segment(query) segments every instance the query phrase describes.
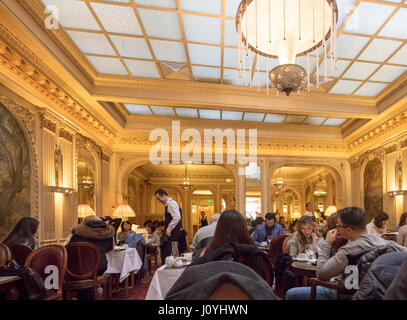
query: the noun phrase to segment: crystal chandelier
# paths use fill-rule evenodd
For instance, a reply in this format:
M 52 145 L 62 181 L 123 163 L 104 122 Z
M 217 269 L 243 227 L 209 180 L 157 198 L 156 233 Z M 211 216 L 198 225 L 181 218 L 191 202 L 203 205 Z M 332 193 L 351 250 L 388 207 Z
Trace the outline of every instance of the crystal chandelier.
M 84 176 L 80 177 L 79 186 L 85 189 L 89 189 L 93 187 L 94 185 L 94 181 L 92 176 L 90 174 L 89 176 L 88 168 L 86 165 L 86 172 Z
M 190 182 L 190 180 L 188 176 L 188 166 L 186 163 L 185 168 L 185 172 L 184 179 L 183 183 L 179 185 L 180 188 L 187 189 L 192 189 L 193 187 L 193 186 Z
M 279 170 L 279 175 L 277 179 L 277 182 L 273 185 L 277 188 L 280 189 L 284 187 L 285 187 L 285 186 L 282 175 L 281 174 L 281 167 Z
M 270 77 L 271 87 L 276 89 L 277 93 L 283 92 L 287 95 L 294 91 L 298 92 L 306 87 L 310 90 L 311 85 L 315 84 L 319 87 L 320 71 L 322 67 L 327 82 L 328 73 L 332 77 L 336 63 L 336 42 L 337 34 L 336 29 L 338 13 L 336 0 L 242 0 L 238 9 L 236 20 L 236 25 L 238 34 L 239 62 L 239 71 L 244 83 L 248 83 L 252 88 L 252 76 L 256 70 L 252 70 L 253 61 L 257 61 L 257 85 L 259 91 L 260 79 L 259 55 L 265 57 L 266 69 L 266 77 Z M 315 75 L 311 78 L 310 71 L 310 53 L 315 51 L 316 66 Z M 307 70 L 296 64 L 295 59 L 299 56 L 306 56 Z M 269 72 L 270 59 L 278 59 L 279 65 Z M 320 66 L 319 59 L 323 57 L 324 64 Z M 269 94 L 269 82 L 267 78 L 267 94 Z M 246 80 L 246 71 L 250 72 Z M 320 57 L 320 47 L 323 52 Z

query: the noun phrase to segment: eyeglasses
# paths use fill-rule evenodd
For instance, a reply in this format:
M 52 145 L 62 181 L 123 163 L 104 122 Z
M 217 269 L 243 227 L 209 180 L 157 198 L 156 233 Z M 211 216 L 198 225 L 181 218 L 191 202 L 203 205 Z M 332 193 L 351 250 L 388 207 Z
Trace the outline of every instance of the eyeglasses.
M 343 225 L 338 225 L 337 223 L 336 228 L 349 228 L 353 229 L 353 227 L 345 225 L 341 226 Z

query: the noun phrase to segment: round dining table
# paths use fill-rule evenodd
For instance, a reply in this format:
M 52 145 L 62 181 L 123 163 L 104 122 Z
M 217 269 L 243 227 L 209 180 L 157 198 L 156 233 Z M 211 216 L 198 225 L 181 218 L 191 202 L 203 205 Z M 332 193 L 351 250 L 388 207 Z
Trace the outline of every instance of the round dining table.
M 296 261 L 291 264 L 296 279 L 296 283 L 298 287 L 303 287 L 307 286 L 308 282 L 308 279 L 311 278 L 316 277 L 316 272 L 317 266 L 312 264 L 309 262 L 304 262 Z

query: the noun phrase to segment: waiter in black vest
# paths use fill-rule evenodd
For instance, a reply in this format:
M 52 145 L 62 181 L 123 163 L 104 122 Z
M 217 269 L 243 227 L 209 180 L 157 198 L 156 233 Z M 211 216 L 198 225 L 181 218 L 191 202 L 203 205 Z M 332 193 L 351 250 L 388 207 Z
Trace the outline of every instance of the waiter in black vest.
M 165 207 L 165 221 L 164 230 L 162 235 L 160 244 L 162 264 L 164 264 L 166 257 L 171 255 L 172 245 L 171 247 L 171 242 L 178 241 L 178 249 L 181 254 L 180 246 L 181 236 L 182 220 L 181 222 L 182 215 L 182 211 L 178 203 L 174 199 L 170 198 L 166 192 L 162 189 L 158 189 L 154 194 L 157 200 L 162 203 Z

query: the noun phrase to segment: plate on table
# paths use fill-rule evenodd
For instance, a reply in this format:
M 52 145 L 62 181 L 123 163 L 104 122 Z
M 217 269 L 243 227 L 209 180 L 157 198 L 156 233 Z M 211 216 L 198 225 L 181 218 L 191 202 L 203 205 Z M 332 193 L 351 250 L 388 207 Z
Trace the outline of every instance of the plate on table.
M 297 257 L 293 259 L 296 261 L 301 262 L 310 262 L 310 260 L 306 257 Z
M 118 246 L 113 249 L 115 251 L 122 251 L 127 249 L 124 247 Z

